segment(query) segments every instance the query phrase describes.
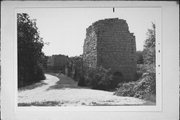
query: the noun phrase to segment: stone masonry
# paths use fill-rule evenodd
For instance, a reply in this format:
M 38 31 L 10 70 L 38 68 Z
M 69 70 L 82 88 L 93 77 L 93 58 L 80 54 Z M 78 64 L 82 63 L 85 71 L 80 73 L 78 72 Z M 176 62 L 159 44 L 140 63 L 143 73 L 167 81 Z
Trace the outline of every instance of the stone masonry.
M 134 80 L 136 73 L 136 57 L 135 52 L 136 54 L 136 48 L 135 37 L 132 32 L 131 34 L 129 31 L 128 25 L 125 20 L 116 18 L 111 18 L 113 19 L 108 19 L 100 20 L 94 23 L 86 29 L 86 37 L 84 41 L 83 52 L 83 65 L 89 67 L 95 68 L 101 66 L 107 69 L 109 68 L 115 73 L 117 72 L 122 74 L 124 80 L 129 81 Z
M 52 70 L 55 72 L 60 72 L 61 70 L 62 73 L 66 73 L 66 69 L 68 62 L 68 56 L 63 55 L 59 54 L 60 55 L 53 55 L 48 58 L 47 65 L 47 70 L 51 71 Z

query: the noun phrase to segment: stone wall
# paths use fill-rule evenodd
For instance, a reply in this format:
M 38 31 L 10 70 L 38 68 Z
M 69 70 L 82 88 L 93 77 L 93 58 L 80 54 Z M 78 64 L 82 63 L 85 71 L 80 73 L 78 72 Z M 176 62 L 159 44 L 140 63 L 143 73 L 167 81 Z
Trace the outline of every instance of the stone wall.
M 120 72 L 123 76 L 124 80 L 130 81 L 134 79 L 136 74 L 136 48 L 135 37 L 132 32 L 131 34 L 129 31 L 128 25 L 125 20 L 116 18 L 112 19 L 108 19 L 100 20 L 94 23 L 89 27 L 87 28 L 86 32 L 86 38 L 84 42 L 83 55 L 83 59 L 84 65 L 85 65 L 89 67 L 94 67 L 101 66 L 108 69 L 109 67 L 114 73 L 116 72 Z
M 84 66 L 93 67 L 94 69 L 97 65 L 97 37 L 95 32 L 93 26 L 89 26 L 91 27 L 87 28 L 86 33 L 87 33 L 86 36 L 84 43 L 83 50 L 83 62 Z
M 53 55 L 49 57 L 47 63 L 47 70 L 56 72 L 63 71 L 61 72 L 65 73 L 65 67 L 67 66 L 68 62 L 68 56 L 62 55 Z
M 68 58 L 68 56 L 62 55 L 53 55 L 49 57 L 48 60 L 48 66 L 60 66 L 61 67 L 67 64 Z

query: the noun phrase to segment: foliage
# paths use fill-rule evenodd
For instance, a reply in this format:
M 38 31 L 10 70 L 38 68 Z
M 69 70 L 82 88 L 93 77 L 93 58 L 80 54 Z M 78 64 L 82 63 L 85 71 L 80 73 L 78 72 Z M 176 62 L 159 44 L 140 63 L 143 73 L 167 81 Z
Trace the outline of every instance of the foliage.
M 42 57 L 42 62 L 41 62 L 44 69 L 47 69 L 47 64 L 49 57 L 44 55 Z
M 156 93 L 156 89 L 155 78 L 155 74 L 153 73 L 147 73 L 149 74 L 145 74 L 142 78 L 138 83 L 138 84 L 134 86 L 134 91 L 136 91 L 135 96 L 136 97 L 140 98 L 144 98 L 144 96 L 148 94 L 152 94 L 155 95 Z
M 149 100 L 148 97 L 149 96 L 155 96 L 156 94 L 156 90 L 155 77 L 155 73 L 145 73 L 147 74 L 143 74 L 142 78 L 137 81 L 133 82 L 125 83 L 121 83 L 118 85 L 118 89 L 117 90 L 114 94 L 120 96 L 126 96 L 135 97 L 143 99 Z M 153 99 L 153 103 L 155 100 L 156 99 Z
M 120 83 L 118 86 L 118 88 L 114 94 L 120 96 L 128 96 L 140 98 L 148 100 L 155 102 L 156 100 L 156 79 L 155 62 L 155 24 L 152 24 L 153 28 L 154 29 L 148 29 L 147 36 L 148 36 L 145 42 L 143 53 L 143 60 L 144 64 L 138 64 L 137 67 L 137 72 L 140 76 L 139 75 L 139 80 L 138 80 L 134 82 L 124 83 Z
M 83 68 L 85 69 L 84 72 L 84 76 L 82 81 L 79 82 L 83 82 L 84 85 L 89 86 L 94 89 L 108 90 L 112 90 L 116 88 L 119 82 L 123 81 L 122 76 L 118 74 L 113 74 L 113 73 L 109 68 L 108 70 L 102 67 L 99 67 L 95 68 Z
M 42 40 L 39 35 L 38 29 L 36 25 L 36 21 L 35 20 L 31 20 L 28 14 L 24 13 L 18 13 L 17 16 L 17 21 L 18 47 L 18 87 L 22 87 L 39 81 L 43 79 L 45 79 L 45 77 L 42 70 L 42 58 L 44 55 L 42 51 L 42 48 L 44 44 Z
M 144 72 L 145 72 L 145 69 L 143 64 L 137 64 L 136 78 L 136 80 L 139 80 Z
M 116 90 L 114 94 L 120 96 L 129 96 L 133 97 L 135 93 L 135 91 L 133 89 L 135 85 L 136 84 L 138 83 L 134 82 L 131 82 L 127 83 L 120 83 L 118 86 L 117 92 Z
M 80 80 L 83 74 L 82 70 L 83 72 L 83 68 L 81 67 L 83 67 L 82 56 L 74 56 L 76 57 L 71 57 L 70 60 L 72 63 L 72 69 L 75 71 L 71 74 L 73 79 L 77 81 L 79 81 L 79 78 Z
M 143 64 L 144 63 L 143 56 L 143 51 L 137 51 L 136 54 L 136 58 L 137 64 Z
M 152 29 L 148 29 L 147 35 L 147 39 L 145 41 L 143 53 L 144 61 L 145 64 L 155 64 L 155 57 L 156 59 L 155 54 L 156 54 L 155 47 L 156 34 L 155 33 L 155 25 L 156 24 L 152 23 Z

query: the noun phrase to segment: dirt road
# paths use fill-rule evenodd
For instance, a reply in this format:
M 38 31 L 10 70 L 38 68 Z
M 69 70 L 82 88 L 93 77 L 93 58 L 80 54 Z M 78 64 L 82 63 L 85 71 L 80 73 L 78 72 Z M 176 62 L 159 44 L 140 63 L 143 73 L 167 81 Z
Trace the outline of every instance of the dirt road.
M 41 81 L 41 82 L 31 86 L 29 86 L 25 88 L 18 91 L 18 105 L 21 106 L 76 106 L 85 105 L 89 106 L 98 105 L 142 105 L 147 103 L 146 101 L 139 99 L 131 97 L 122 97 L 113 95 L 113 92 L 104 91 L 100 90 L 96 90 L 85 88 L 78 87 L 76 82 L 71 79 L 72 78 L 67 77 L 64 75 L 60 75 L 60 79 L 54 76 L 47 74 L 46 75 L 46 80 Z

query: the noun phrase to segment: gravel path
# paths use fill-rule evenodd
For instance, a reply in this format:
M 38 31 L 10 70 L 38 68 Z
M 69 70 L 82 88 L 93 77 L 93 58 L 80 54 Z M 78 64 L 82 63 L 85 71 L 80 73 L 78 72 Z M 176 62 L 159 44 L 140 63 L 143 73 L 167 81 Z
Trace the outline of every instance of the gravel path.
M 104 91 L 100 90 L 96 90 L 85 88 L 83 88 L 77 87 L 77 83 L 75 82 L 69 78 L 63 75 L 61 75 L 61 79 L 60 80 L 56 77 L 48 74 L 45 75 L 47 79 L 35 85 L 36 87 L 31 86 L 18 91 L 18 105 L 21 106 L 72 106 L 87 105 L 91 106 L 92 105 L 143 105 L 147 103 L 146 101 L 139 99 L 131 97 L 122 97 L 113 95 L 113 92 Z

